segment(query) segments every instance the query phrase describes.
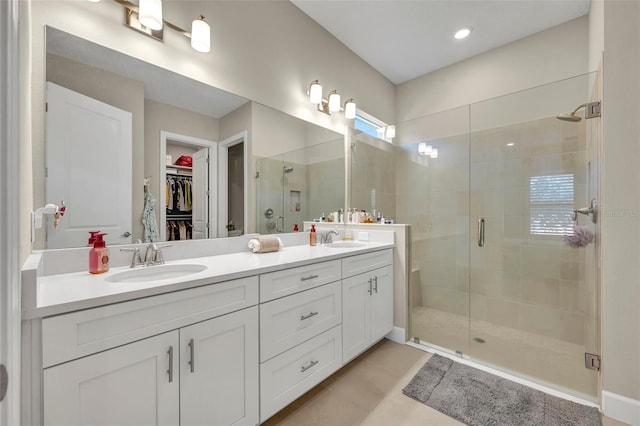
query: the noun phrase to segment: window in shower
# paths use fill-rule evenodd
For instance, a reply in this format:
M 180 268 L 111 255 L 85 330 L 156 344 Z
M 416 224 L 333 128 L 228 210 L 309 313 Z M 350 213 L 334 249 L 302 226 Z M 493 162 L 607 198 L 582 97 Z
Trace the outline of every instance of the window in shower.
M 354 128 L 364 133 L 385 141 L 392 143 L 392 139 L 395 135 L 395 126 L 390 126 L 386 123 L 371 115 L 359 109 L 354 121 Z M 393 135 L 389 130 L 393 127 Z
M 532 176 L 529 183 L 530 195 L 530 235 L 573 235 L 573 225 L 572 214 L 574 202 L 574 174 L 561 174 L 559 175 Z

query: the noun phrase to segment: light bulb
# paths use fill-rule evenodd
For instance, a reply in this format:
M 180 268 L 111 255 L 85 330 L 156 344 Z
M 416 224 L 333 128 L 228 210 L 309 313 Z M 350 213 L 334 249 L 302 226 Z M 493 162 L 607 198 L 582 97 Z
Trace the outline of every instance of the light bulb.
M 348 99 L 345 103 L 344 110 L 344 114 L 346 119 L 354 119 L 356 116 L 356 106 L 355 101 L 351 98 L 352 99 Z
M 430 158 L 438 158 L 438 149 L 436 148 L 432 148 L 430 155 Z
M 341 104 L 341 100 L 340 96 L 337 91 L 338 90 L 333 90 L 329 95 L 328 101 L 329 105 L 329 111 L 331 112 L 335 112 L 340 111 Z
M 322 100 L 322 86 L 319 82 L 318 80 L 314 80 L 311 84 L 309 90 L 309 101 L 313 104 L 320 104 Z
M 161 0 L 140 0 L 139 5 L 139 13 L 138 18 L 140 23 L 146 27 L 152 30 L 159 30 L 163 27 L 162 4 Z
M 192 22 L 191 40 L 191 45 L 196 51 L 204 53 L 210 52 L 210 27 L 204 20 L 204 16 L 200 15 L 198 19 L 197 19 Z

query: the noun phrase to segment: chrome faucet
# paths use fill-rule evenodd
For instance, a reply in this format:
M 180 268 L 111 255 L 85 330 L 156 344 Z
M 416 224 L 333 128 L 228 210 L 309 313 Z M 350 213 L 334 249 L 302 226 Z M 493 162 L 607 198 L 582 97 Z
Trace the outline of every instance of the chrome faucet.
M 159 246 L 154 243 L 149 243 L 146 248 L 144 260 L 142 257 L 141 252 L 139 247 L 127 248 L 122 248 L 121 251 L 126 252 L 133 252 L 130 268 L 134 268 L 141 265 L 146 266 L 151 266 L 155 265 L 164 264 L 162 249 L 171 246 L 167 245 Z
M 331 230 L 323 234 L 321 234 L 321 244 L 330 243 L 334 242 L 333 241 L 333 239 L 332 235 L 338 236 L 339 235 L 338 232 L 334 231 L 335 230 Z

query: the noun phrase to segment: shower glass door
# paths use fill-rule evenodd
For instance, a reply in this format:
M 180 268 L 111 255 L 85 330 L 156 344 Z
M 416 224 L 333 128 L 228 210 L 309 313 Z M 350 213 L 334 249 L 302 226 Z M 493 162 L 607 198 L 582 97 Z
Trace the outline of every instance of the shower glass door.
M 411 224 L 410 239 L 411 268 L 409 278 L 408 330 L 410 338 L 451 352 L 468 353 L 469 341 L 469 172 L 469 107 L 462 107 L 397 124 L 397 138 L 393 141 L 398 147 L 396 154 L 396 207 L 398 223 Z
M 573 210 L 589 207 L 598 194 L 598 119 L 558 120 L 557 115 L 570 113 L 597 95 L 597 79 L 593 73 L 476 104 L 470 106 L 469 277 L 469 357 L 484 363 L 586 397 L 597 396 L 598 373 L 585 368 L 585 352 L 597 353 L 598 344 L 597 225 L 592 214 L 572 216 Z M 564 240 L 566 236 L 574 236 L 577 226 L 596 237 L 592 242 L 582 241 L 583 247 L 571 247 Z M 575 116 L 583 117 L 584 107 Z

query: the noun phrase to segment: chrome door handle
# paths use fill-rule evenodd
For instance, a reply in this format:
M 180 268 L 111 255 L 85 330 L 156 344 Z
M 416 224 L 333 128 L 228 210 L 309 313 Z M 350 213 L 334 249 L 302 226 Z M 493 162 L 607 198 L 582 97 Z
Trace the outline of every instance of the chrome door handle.
M 169 356 L 169 367 L 167 371 L 168 375 L 168 379 L 170 383 L 173 381 L 173 346 L 170 346 L 168 351 L 167 352 Z
M 376 275 L 373 279 L 374 283 L 374 290 L 377 295 L 378 292 L 378 278 Z
M 369 285 L 368 294 L 371 295 L 372 295 L 372 283 L 373 279 L 371 278 L 370 277 L 368 281 Z
M 194 339 L 190 339 L 189 343 L 188 344 L 190 351 L 190 357 L 188 363 L 190 367 L 190 372 L 193 373 L 195 368 L 194 361 L 194 345 L 195 347 Z
M 301 366 L 301 372 L 305 372 L 306 371 L 319 363 L 320 362 L 316 360 L 314 361 L 310 361 L 310 363 L 309 364 L 305 366 L 306 365 Z
M 306 277 L 301 277 L 301 281 L 305 281 L 318 278 L 320 276 L 313 274 L 315 275 L 311 275 Z
M 311 312 L 307 315 L 302 315 L 300 318 L 301 321 L 303 321 L 319 314 L 318 313 L 316 310 L 315 312 Z
M 479 220 L 478 218 L 478 244 L 479 248 L 484 246 L 485 228 L 485 222 L 484 218 L 480 218 Z

